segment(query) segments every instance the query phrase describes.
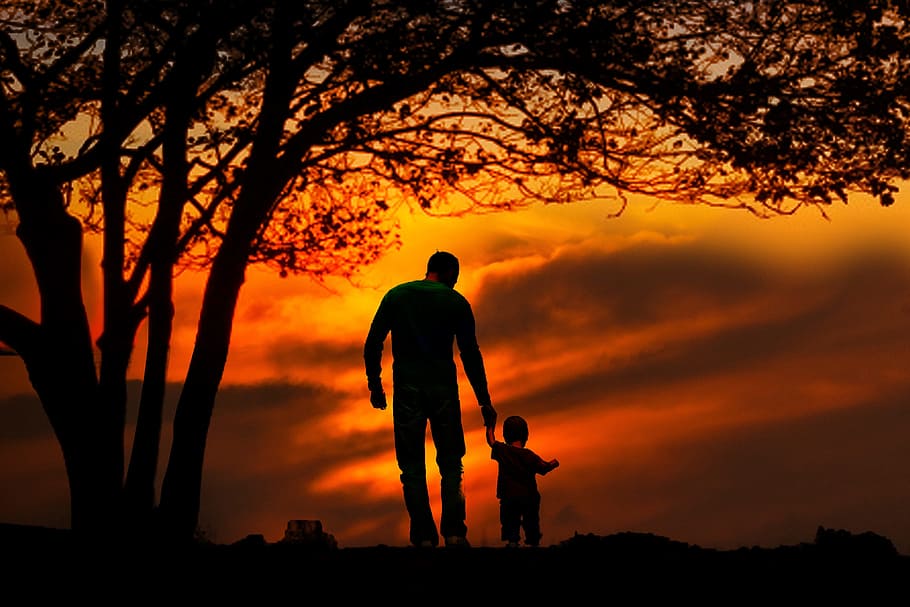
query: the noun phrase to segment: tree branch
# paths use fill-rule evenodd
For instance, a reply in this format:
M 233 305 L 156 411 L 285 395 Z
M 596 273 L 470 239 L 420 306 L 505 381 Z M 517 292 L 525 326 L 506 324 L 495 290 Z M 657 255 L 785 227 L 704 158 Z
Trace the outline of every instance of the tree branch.
M 0 303 L 0 341 L 8 345 L 12 350 L 14 354 L 18 354 L 24 358 L 29 357 L 38 344 L 40 336 L 40 325 L 22 314 Z M 0 351 L 3 354 L 10 355 L 11 353 L 4 351 Z

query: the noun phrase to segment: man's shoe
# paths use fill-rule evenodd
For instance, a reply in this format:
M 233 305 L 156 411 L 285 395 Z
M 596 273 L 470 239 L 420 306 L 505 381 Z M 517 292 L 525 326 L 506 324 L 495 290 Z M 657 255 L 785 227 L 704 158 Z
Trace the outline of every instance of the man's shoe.
M 519 542 L 515 542 L 511 541 L 504 546 L 507 548 L 519 548 L 520 546 Z
M 446 536 L 445 539 L 445 546 L 448 547 L 469 548 L 470 545 L 466 537 L 460 536 Z

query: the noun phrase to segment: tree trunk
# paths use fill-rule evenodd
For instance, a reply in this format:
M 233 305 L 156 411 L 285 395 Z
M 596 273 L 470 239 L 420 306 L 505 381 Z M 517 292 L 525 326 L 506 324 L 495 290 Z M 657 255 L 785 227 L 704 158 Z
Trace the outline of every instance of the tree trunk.
M 166 539 L 180 542 L 192 539 L 197 526 L 201 496 L 202 471 L 208 431 L 215 400 L 227 359 L 235 309 L 244 277 L 247 260 L 248 243 L 235 243 L 227 237 L 214 261 L 207 283 L 200 315 L 195 346 L 174 418 L 172 445 L 163 483 L 159 510 L 163 533 L 169 535 Z
M 172 299 L 172 288 L 171 265 L 160 267 L 153 264 L 149 286 L 150 294 L 148 324 L 148 344 L 136 427 L 125 486 L 125 507 L 130 516 L 136 518 L 140 525 L 147 523 L 155 505 L 155 487 L 163 414 L 163 406 L 167 381 L 167 368 L 170 342 L 172 334 L 174 307 Z
M 293 46 L 289 21 L 284 14 L 290 5 L 280 4 L 273 17 L 269 54 L 270 69 L 266 77 L 258 131 L 252 145 L 242 190 L 236 201 L 223 241 L 213 261 L 204 294 L 193 354 L 175 414 L 172 444 L 162 489 L 159 511 L 165 531 L 175 541 L 189 541 L 195 532 L 199 515 L 205 447 L 215 400 L 227 359 L 235 310 L 244 279 L 251 246 L 286 182 L 279 176 L 275 162 L 294 90 L 300 74 L 294 74 L 290 58 Z
M 190 169 L 187 157 L 187 138 L 196 104 L 196 92 L 213 59 L 214 45 L 206 43 L 211 32 L 205 27 L 195 43 L 183 52 L 172 80 L 172 89 L 167 102 L 162 143 L 164 169 L 158 211 L 145 247 L 150 258 L 148 347 L 138 421 L 126 488 L 131 509 L 141 515 L 151 512 L 154 507 L 154 486 L 157 470 L 164 398 L 167 381 L 168 354 L 173 328 L 173 272 L 176 261 L 181 219 L 184 207 L 190 196 L 187 185 Z
M 90 330 L 81 292 L 82 228 L 78 221 L 64 212 L 61 203 L 50 216 L 40 217 L 40 224 L 30 213 L 20 214 L 21 222 L 16 232 L 26 250 L 35 273 L 41 300 L 41 317 L 37 344 L 23 357 L 31 382 L 39 397 L 61 447 L 70 488 L 71 508 L 71 525 L 74 531 L 88 534 L 109 533 L 116 518 L 116 506 L 121 487 L 117 463 L 109 458 L 111 439 L 108 412 L 99 402 L 98 386 Z

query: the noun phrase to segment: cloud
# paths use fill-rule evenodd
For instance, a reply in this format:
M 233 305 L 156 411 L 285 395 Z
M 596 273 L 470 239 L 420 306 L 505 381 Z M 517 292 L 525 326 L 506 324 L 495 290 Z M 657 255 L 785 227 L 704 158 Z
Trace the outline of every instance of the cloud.
M 910 325 L 910 276 L 903 261 L 870 253 L 838 268 L 796 277 L 771 270 L 753 258 L 714 250 L 696 242 L 652 240 L 610 250 L 588 245 L 564 250 L 544 261 L 515 270 L 487 272 L 472 299 L 482 349 L 513 352 L 515 365 L 533 362 L 533 357 L 552 357 L 569 348 L 608 355 L 611 361 L 629 359 L 664 368 L 664 373 L 690 373 L 700 366 L 716 368 L 755 361 L 781 351 L 811 349 L 811 340 L 863 339 L 857 332 L 871 332 L 866 338 L 878 345 L 883 329 L 896 323 Z M 615 351 L 616 344 L 635 345 L 624 353 Z
M 485 276 L 472 297 L 494 394 L 501 416 L 518 412 L 532 420 L 534 441 L 544 455 L 567 456 L 566 466 L 543 482 L 550 539 L 568 537 L 574 530 L 610 532 L 614 523 L 710 543 L 777 537 L 786 542 L 809 539 L 816 524 L 849 508 L 851 479 L 829 474 L 833 494 L 844 492 L 845 499 L 818 500 L 798 516 L 786 500 L 780 509 L 773 508 L 775 478 L 792 487 L 813 486 L 823 463 L 806 470 L 807 478 L 781 473 L 788 456 L 799 458 L 818 449 L 821 439 L 800 445 L 801 427 L 820 435 L 834 431 L 828 421 L 901 393 L 906 334 L 910 324 L 910 284 L 901 261 L 869 253 L 836 268 L 798 274 L 775 273 L 753 258 L 709 252 L 696 242 L 652 239 L 609 250 L 586 245 L 523 263 L 502 264 Z M 403 512 L 398 494 L 366 495 L 357 481 L 340 482 L 328 493 L 316 489 L 317 480 L 393 454 L 387 427 L 340 440 L 312 437 L 300 462 L 300 475 L 290 472 L 284 483 L 296 488 L 288 495 L 263 482 L 264 493 L 287 514 L 323 511 L 347 544 L 394 542 Z M 275 362 L 361 372 L 361 344 L 301 340 L 271 345 Z M 855 440 L 839 459 L 872 469 L 881 451 L 866 450 Z M 260 507 L 260 523 L 273 530 L 282 520 Z M 565 444 L 579 442 L 588 459 L 576 462 Z M 750 477 L 766 488 L 763 500 L 748 492 Z M 735 526 L 723 522 L 716 507 L 734 509 Z M 466 427 L 471 427 L 470 398 L 464 395 Z M 495 528 L 495 520 L 471 522 L 476 527 Z M 398 480 L 391 468 L 386 482 L 394 489 Z M 769 513 L 750 510 L 750 503 L 762 503 Z M 874 423 L 860 442 L 873 441 Z M 609 411 L 616 412 L 609 422 L 599 420 Z M 738 461 L 743 478 L 735 477 Z
M 694 435 L 670 441 L 654 441 L 650 457 L 636 457 L 585 470 L 585 486 L 562 495 L 552 486 L 551 500 L 558 503 L 571 495 L 585 501 L 589 524 L 596 529 L 641 529 L 711 547 L 726 548 L 754 545 L 772 546 L 810 540 L 817 525 L 861 531 L 871 530 L 891 538 L 905 538 L 900 550 L 907 552 L 906 523 L 902 514 L 909 499 L 904 470 L 897 462 L 909 461 L 910 447 L 905 439 L 910 427 L 910 415 L 906 406 L 910 384 L 904 384 L 901 391 L 848 408 L 819 411 L 799 417 L 746 424 L 708 435 Z M 596 524 L 589 504 L 605 504 L 601 520 Z
M 838 263 L 806 267 L 716 247 L 698 239 L 641 234 L 625 238 L 579 241 L 535 255 L 516 243 L 517 258 L 501 254 L 467 280 L 492 393 L 500 418 L 517 412 L 531 423 L 532 447 L 545 457 L 558 457 L 563 465 L 541 481 L 545 540 L 558 541 L 578 532 L 647 531 L 712 547 L 810 541 L 816 525 L 875 531 L 896 539 L 901 551 L 910 552 L 910 531 L 903 520 L 910 493 L 901 477 L 907 453 L 910 341 L 910 274 L 907 258 L 872 249 L 856 249 Z M 362 326 L 345 334 L 307 330 L 325 325 L 313 314 L 298 326 L 289 323 L 301 306 L 276 300 L 250 309 L 248 322 L 264 323 L 236 332 L 228 371 L 236 369 L 218 393 L 207 447 L 200 522 L 221 542 L 258 532 L 277 540 L 288 519 L 317 518 L 345 545 L 404 544 L 407 524 L 394 457 L 390 413 L 370 410 L 362 391 Z M 2 491 L 22 496 L 18 505 L 0 505 L 0 520 L 59 519 L 63 467 L 48 424 L 34 396 L 17 394 L 0 399 L 0 432 L 6 445 Z M 469 392 L 462 395 L 470 447 L 466 469 L 471 533 L 498 544 L 493 474 Z M 324 304 L 337 307 L 338 323 L 353 323 L 341 297 Z M 166 419 L 170 419 L 180 388 L 169 383 Z M 45 453 L 34 466 L 15 453 Z M 163 438 L 162 459 L 167 456 L 170 427 Z M 361 382 L 348 390 L 339 376 Z M 140 384 L 130 383 L 133 404 Z
M 275 380 L 247 385 L 223 385 L 217 396 L 207 443 L 205 469 L 203 517 L 219 520 L 227 536 L 234 540 L 245 535 L 243 524 L 251 521 L 248 514 L 270 510 L 281 496 L 297 496 L 292 503 L 300 506 L 299 494 L 292 487 L 306 484 L 308 477 L 354 460 L 388 450 L 391 446 L 391 433 L 365 433 L 337 436 L 327 425 L 348 395 L 322 385 Z M 5 494 L 21 496 L 21 500 L 5 500 L 0 507 L 0 521 L 34 522 L 33 512 L 57 512 L 55 522 L 60 525 L 59 512 L 67 507 L 65 474 L 62 457 L 37 397 L 29 393 L 0 399 L 0 435 L 6 460 L 0 482 Z M 171 422 L 180 390 L 180 384 L 168 384 L 160 455 L 159 476 L 165 471 L 171 437 Z M 141 383 L 137 381 L 130 381 L 126 453 L 128 458 Z M 40 458 L 12 460 L 14 453 L 42 453 Z
M 567 465 L 545 483 L 554 530 L 570 534 L 575 529 L 609 532 L 633 528 L 664 533 L 680 539 L 736 546 L 742 542 L 810 540 L 816 524 L 855 526 L 856 520 L 903 538 L 908 534 L 897 514 L 910 497 L 894 466 L 908 455 L 899 437 L 909 429 L 905 405 L 910 397 L 904 364 L 910 357 L 910 276 L 906 260 L 873 250 L 858 251 L 839 266 L 776 273 L 753 257 L 709 250 L 697 242 L 648 241 L 620 248 L 577 247 L 513 271 L 486 274 L 473 298 L 483 348 L 495 361 L 489 373 L 500 414 L 523 413 L 543 434 L 543 447 L 556 456 L 564 451 Z M 585 442 L 583 462 L 573 462 L 568 443 Z
M 324 340 L 310 341 L 304 335 L 294 339 L 284 338 L 272 341 L 267 348 L 267 354 L 269 361 L 276 369 L 297 368 L 302 368 L 311 372 L 315 369 L 322 373 L 330 373 L 339 374 L 355 365 L 359 368 L 363 363 L 363 344 L 359 342 L 332 342 Z M 366 332 L 366 327 L 363 332 L 365 338 Z
M 208 441 L 201 522 L 220 541 L 233 541 L 258 529 L 273 541 L 280 539 L 284 524 L 291 519 L 311 518 L 324 520 L 327 532 L 333 533 L 358 525 L 377 525 L 383 511 L 389 516 L 401 516 L 400 500 L 364 494 L 353 484 L 346 490 L 322 491 L 318 487 L 321 478 L 361 462 L 386 457 L 393 449 L 390 423 L 381 429 L 352 431 L 337 424 L 351 395 L 321 385 L 277 381 L 250 385 L 227 385 L 219 393 Z M 389 481 L 397 484 L 397 476 L 391 475 Z M 345 541 L 350 542 L 355 538 L 346 535 Z M 376 413 L 365 406 L 364 412 Z
M 503 338 L 549 332 L 587 332 L 594 328 L 601 335 L 703 313 L 705 309 L 753 299 L 769 289 L 774 279 L 764 268 L 741 259 L 705 250 L 696 243 L 668 239 L 652 240 L 629 243 L 620 249 L 609 249 L 590 244 L 560 249 L 546 261 L 513 271 L 508 267 L 485 274 L 473 298 L 476 315 L 486 340 L 494 342 Z

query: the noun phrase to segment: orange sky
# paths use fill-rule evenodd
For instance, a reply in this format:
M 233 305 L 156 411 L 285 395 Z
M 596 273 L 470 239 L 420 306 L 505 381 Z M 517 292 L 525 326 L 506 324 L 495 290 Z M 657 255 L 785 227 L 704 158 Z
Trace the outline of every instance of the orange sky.
M 886 535 L 902 553 L 910 553 L 910 486 L 905 469 L 910 460 L 910 238 L 910 193 L 888 210 L 862 200 L 832 210 L 829 222 L 809 208 L 793 217 L 759 220 L 743 212 L 634 202 L 620 218 L 608 218 L 609 206 L 586 203 L 456 219 L 401 216 L 404 246 L 358 276 L 358 286 L 337 281 L 327 290 L 302 277 L 284 279 L 252 268 L 242 294 L 228 363 L 209 434 L 200 523 L 209 538 L 227 543 L 258 532 L 271 542 L 281 538 L 288 519 L 320 519 L 342 546 L 407 544 L 407 523 L 392 445 L 391 413 L 370 408 L 362 364 L 362 342 L 383 291 L 400 282 L 422 277 L 427 257 L 437 249 L 453 251 L 463 262 L 458 287 L 473 304 L 493 400 L 501 418 L 520 413 L 530 424 L 529 448 L 562 466 L 541 479 L 543 544 L 557 543 L 577 533 L 648 532 L 707 547 L 773 546 L 812 541 L 818 525 Z M 68 503 L 62 459 L 17 358 L 0 356 L 0 521 L 68 526 Z M 465 469 L 469 538 L 474 545 L 500 545 L 493 462 L 483 438 L 480 412 L 462 372 L 462 400 L 468 447 Z M 35 316 L 35 295 L 17 239 L 0 234 L 0 301 Z M 176 383 L 183 377 L 193 341 L 202 281 L 186 274 L 178 280 L 178 312 L 171 372 Z M 86 259 L 88 302 L 93 319 L 100 316 L 96 254 Z M 429 448 L 430 485 L 438 517 L 438 478 Z M 384 364 L 387 391 L 391 392 L 388 348 Z M 141 347 L 133 367 L 141 370 Z

